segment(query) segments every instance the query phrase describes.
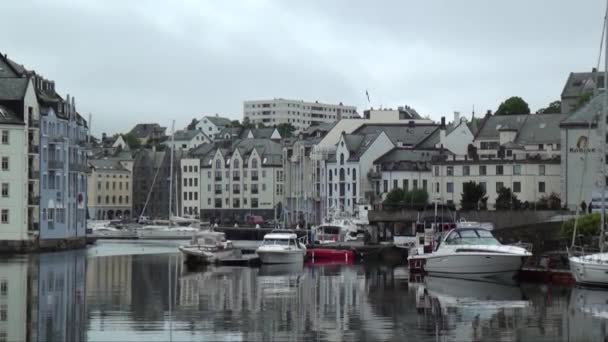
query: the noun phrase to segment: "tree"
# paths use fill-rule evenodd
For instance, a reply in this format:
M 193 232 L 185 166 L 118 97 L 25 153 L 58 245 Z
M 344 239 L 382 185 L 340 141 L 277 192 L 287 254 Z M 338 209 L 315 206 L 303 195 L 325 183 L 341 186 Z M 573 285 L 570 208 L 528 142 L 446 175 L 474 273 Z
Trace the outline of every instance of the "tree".
M 542 196 L 536 203 L 536 209 L 543 210 L 559 210 L 561 205 L 561 200 L 558 194 L 554 193 L 549 194 L 551 195 L 546 196 Z
M 389 192 L 383 202 L 383 205 L 392 208 L 396 208 L 402 205 L 405 196 L 405 192 L 400 188 L 395 188 Z
M 193 118 L 191 122 L 188 124 L 186 129 L 192 131 L 192 130 L 196 130 L 196 125 L 197 125 L 199 121 Z
M 261 122 L 257 124 L 257 128 L 265 128 L 268 127 Z
M 561 112 L 561 101 L 557 100 L 550 103 L 548 107 L 539 109 L 536 114 L 560 114 Z
M 575 110 L 576 110 L 582 107 L 587 103 L 590 101 L 593 96 L 593 92 L 587 91 L 589 92 L 586 92 L 580 96 L 574 109 Z
M 579 216 L 577 224 L 577 237 L 582 235 L 584 237 L 593 237 L 597 236 L 599 232 L 600 222 L 600 214 L 596 213 Z M 575 219 L 570 219 L 563 224 L 561 228 L 560 233 L 561 237 L 565 239 L 571 239 L 574 227 L 574 223 Z
M 467 153 L 468 157 L 474 160 L 476 160 L 478 159 L 477 148 L 475 145 L 471 144 L 470 143 L 467 147 Z
M 510 188 L 502 187 L 498 192 L 498 197 L 497 197 L 495 206 L 497 210 L 501 210 L 518 209 L 521 207 L 521 201 L 512 193 Z
M 236 127 L 234 128 L 242 127 L 241 122 L 240 124 L 239 120 L 232 120 L 228 126 L 231 127 Z
M 461 206 L 463 210 L 472 210 L 487 209 L 487 202 L 488 198 L 485 190 L 481 184 L 478 184 L 472 181 L 463 184 L 463 191 L 461 195 Z
M 296 129 L 292 124 L 288 123 L 282 123 L 278 125 L 277 128 L 281 137 L 285 138 L 292 137 L 293 135 L 293 133 Z
M 128 144 L 131 149 L 139 148 L 141 145 L 141 144 L 138 138 L 132 134 L 129 134 L 131 133 L 123 135 L 123 137 L 124 141 Z
M 497 111 L 496 110 L 496 115 L 503 115 L 524 114 L 530 114 L 530 110 L 528 104 L 520 97 L 514 96 L 501 103 Z
M 404 193 L 404 203 L 406 207 L 413 208 L 420 210 L 424 208 L 428 204 L 428 200 L 429 196 L 425 189 L 415 189 Z
M 254 124 L 250 121 L 249 117 L 245 117 L 241 125 L 244 128 L 248 129 L 255 128 L 255 124 Z

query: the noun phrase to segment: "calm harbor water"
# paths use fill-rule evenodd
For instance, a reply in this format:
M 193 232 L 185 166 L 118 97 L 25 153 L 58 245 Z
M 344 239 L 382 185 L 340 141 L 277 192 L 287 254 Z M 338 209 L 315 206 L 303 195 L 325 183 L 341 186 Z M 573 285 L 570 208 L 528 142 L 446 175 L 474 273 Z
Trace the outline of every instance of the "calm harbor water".
M 378 265 L 345 265 L 281 266 L 256 268 L 210 267 L 195 271 L 185 271 L 175 250 L 176 241 L 169 245 L 158 242 L 102 242 L 88 250 L 42 254 L 5 259 L 0 264 L 0 341 L 217 341 L 297 340 L 328 341 L 359 340 L 376 341 L 607 341 L 608 291 L 529 284 L 503 284 L 439 278 L 427 278 L 418 282 L 409 282 L 407 268 Z

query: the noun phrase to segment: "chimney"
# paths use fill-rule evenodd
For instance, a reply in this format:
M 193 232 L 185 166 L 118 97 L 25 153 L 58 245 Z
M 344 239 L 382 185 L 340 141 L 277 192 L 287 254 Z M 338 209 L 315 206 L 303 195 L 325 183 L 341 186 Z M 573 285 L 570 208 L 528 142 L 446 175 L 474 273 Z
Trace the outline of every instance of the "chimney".
M 454 111 L 454 124 L 457 125 L 460 121 L 460 112 L 458 111 Z
M 446 132 L 445 117 L 443 117 L 441 118 L 440 131 L 440 139 L 439 143 L 441 147 L 445 146 L 446 144 Z
M 593 73 L 596 73 L 598 71 L 597 68 L 593 67 L 592 70 Z

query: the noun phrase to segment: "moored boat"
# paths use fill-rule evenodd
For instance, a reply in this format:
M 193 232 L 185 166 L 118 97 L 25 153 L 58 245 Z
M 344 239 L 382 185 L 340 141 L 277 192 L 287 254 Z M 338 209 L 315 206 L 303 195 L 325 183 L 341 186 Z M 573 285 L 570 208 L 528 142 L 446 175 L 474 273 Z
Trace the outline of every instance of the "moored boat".
M 270 233 L 265 235 L 261 246 L 256 251 L 256 252 L 260 259 L 261 263 L 266 264 L 299 263 L 303 263 L 306 252 L 306 246 L 298 239 L 296 234 L 290 233 Z
M 227 240 L 225 234 L 221 232 L 203 231 L 195 234 L 188 245 L 179 246 L 179 250 L 183 254 L 186 263 L 213 263 L 223 259 L 234 258 L 241 258 L 241 253 L 240 249 L 234 247 L 231 241 Z
M 418 266 L 426 273 L 433 275 L 461 277 L 471 277 L 514 276 L 521 268 L 524 262 L 532 254 L 523 248 L 515 246 L 503 245 L 495 239 L 490 231 L 482 228 L 455 228 L 446 233 L 434 252 L 418 254 L 417 248 L 408 258 L 408 264 Z

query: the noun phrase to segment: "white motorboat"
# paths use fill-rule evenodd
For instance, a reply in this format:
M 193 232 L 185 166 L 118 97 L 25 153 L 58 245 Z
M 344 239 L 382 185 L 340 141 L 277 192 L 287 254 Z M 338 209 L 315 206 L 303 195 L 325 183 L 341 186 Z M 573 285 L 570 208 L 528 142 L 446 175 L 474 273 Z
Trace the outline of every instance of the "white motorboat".
M 526 259 L 532 254 L 522 247 L 503 245 L 495 239 L 491 232 L 482 228 L 456 228 L 447 232 L 435 250 L 429 254 L 414 248 L 412 255 L 408 257 L 408 263 L 419 263 L 421 268 L 427 273 L 432 275 L 466 277 L 514 276 L 520 269 Z
M 290 233 L 270 233 L 265 235 L 261 246 L 255 251 L 260 258 L 260 261 L 264 264 L 303 263 L 304 257 L 306 253 L 306 246 L 298 239 L 296 234 Z
M 195 234 L 188 245 L 179 246 L 179 250 L 184 256 L 187 263 L 195 262 L 206 263 L 213 263 L 219 260 L 230 258 L 241 258 L 241 253 L 240 249 L 234 247 L 231 241 L 227 240 L 225 234 L 222 232 L 202 231 Z
M 569 258 L 570 268 L 573 276 L 576 282 L 583 284 L 604 286 L 608 285 L 608 253 L 594 253 L 596 254 L 581 255 L 577 256 L 571 255 Z
M 321 224 L 315 230 L 315 243 L 320 244 L 324 244 L 340 242 L 357 240 L 358 228 L 356 224 L 350 220 L 344 219 L 337 220 L 334 220 L 330 222 Z

